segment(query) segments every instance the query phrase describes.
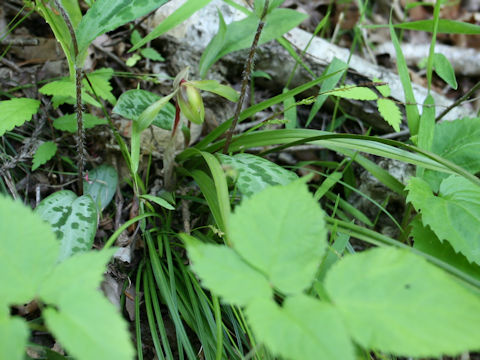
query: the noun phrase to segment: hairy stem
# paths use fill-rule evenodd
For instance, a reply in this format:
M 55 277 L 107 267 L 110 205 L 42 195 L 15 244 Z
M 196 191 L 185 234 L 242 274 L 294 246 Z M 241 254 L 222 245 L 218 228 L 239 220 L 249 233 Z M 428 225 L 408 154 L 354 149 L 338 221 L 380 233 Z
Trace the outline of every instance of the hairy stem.
M 241 89 L 240 96 L 237 105 L 233 121 L 227 133 L 225 145 L 223 151 L 224 154 L 227 154 L 231 143 L 233 134 L 237 125 L 239 117 L 247 90 L 249 79 L 253 66 L 254 56 L 258 43 L 259 39 L 265 23 L 264 20 L 266 16 L 269 5 L 269 0 L 266 0 L 265 2 L 263 11 L 257 29 L 249 54 L 247 61 L 244 68 Z

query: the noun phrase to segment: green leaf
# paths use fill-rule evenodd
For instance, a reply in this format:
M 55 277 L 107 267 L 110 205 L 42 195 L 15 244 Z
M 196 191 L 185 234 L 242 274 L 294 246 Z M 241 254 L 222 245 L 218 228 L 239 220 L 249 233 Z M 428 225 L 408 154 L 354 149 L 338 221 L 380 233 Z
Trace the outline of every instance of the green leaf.
M 138 30 L 134 29 L 136 30 L 133 30 L 130 37 L 130 41 L 133 46 L 141 40 L 141 36 Z
M 79 53 L 83 53 L 93 40 L 97 37 L 109 31 L 111 31 L 137 18 L 145 15 L 163 5 L 168 0 L 142 0 L 138 1 L 124 0 L 96 0 L 92 6 L 83 17 L 76 32 L 77 40 L 79 49 Z
M 145 48 L 140 51 L 141 55 L 144 57 L 154 61 L 165 61 L 165 58 L 160 55 L 160 53 L 154 49 L 152 48 Z
M 230 167 L 234 170 L 236 181 L 236 185 L 243 195 L 248 197 L 253 195 L 272 185 L 285 185 L 299 178 L 294 172 L 289 171 L 270 161 L 255 155 L 243 153 L 232 156 L 217 154 L 223 166 Z
M 476 35 L 480 34 L 480 26 L 474 24 L 452 20 L 446 19 L 439 19 L 437 33 L 456 34 Z M 395 28 L 414 30 L 432 32 L 434 25 L 434 20 L 432 19 L 430 20 L 423 20 L 403 23 L 395 25 Z
M 383 97 L 389 97 L 391 93 L 391 90 L 389 85 L 387 83 L 386 85 L 382 85 L 376 86 L 376 88 L 380 93 Z M 381 80 L 377 78 L 374 78 L 374 81 L 377 82 L 381 82 Z
M 461 253 L 466 256 L 468 260 L 480 264 L 480 232 L 477 230 L 480 223 L 480 188 L 465 178 L 456 175 L 452 175 L 441 182 L 438 196 L 434 195 L 430 187 L 427 182 L 419 178 L 411 178 L 407 186 L 408 194 L 407 201 L 411 202 L 416 210 L 421 212 L 423 225 L 430 227 L 441 241 L 447 240 L 456 251 Z
M 326 95 L 336 96 L 341 98 L 359 100 L 377 100 L 378 98 L 377 94 L 372 90 L 366 87 L 361 87 L 354 85 L 346 85 L 333 90 L 327 91 Z
M 36 170 L 39 166 L 44 164 L 50 160 L 55 154 L 57 151 L 57 146 L 54 142 L 50 141 L 41 144 L 37 149 L 35 153 L 33 158 L 32 171 Z
M 431 150 L 434 153 L 475 174 L 480 171 L 480 142 L 480 118 L 464 118 L 453 121 L 446 121 L 436 124 L 433 143 Z M 427 180 L 435 191 L 437 191 L 441 181 L 448 176 L 447 174 L 426 170 L 424 176 L 425 180 Z
M 227 26 L 223 16 L 219 9 L 217 9 L 219 18 L 219 28 L 214 38 L 212 39 L 203 53 L 199 63 L 200 75 L 204 78 L 209 67 L 205 64 L 212 64 L 216 61 L 216 57 L 218 53 L 220 53 L 225 44 L 225 40 L 227 31 Z M 252 77 L 254 76 L 252 72 Z
M 100 293 L 91 291 L 91 293 L 83 293 L 81 298 L 70 297 L 70 301 L 66 302 L 60 306 L 59 310 L 48 306 L 43 312 L 43 316 L 48 327 L 55 336 L 71 355 L 80 360 L 96 359 L 109 360 L 132 360 L 135 353 L 131 343 L 127 325 L 113 306 Z
M 15 126 L 19 126 L 23 125 L 26 121 L 30 121 L 33 115 L 37 112 L 40 105 L 40 101 L 34 99 L 24 98 L 18 98 L 4 101 L 0 101 L 0 136 L 3 136 L 7 131 L 11 131 Z
M 0 272 L 4 280 L 0 289 L 0 308 L 4 305 L 22 304 L 28 302 L 35 297 L 39 285 L 47 279 L 55 264 L 58 255 L 59 245 L 49 225 L 43 221 L 28 208 L 22 204 L 0 194 L 0 231 L 2 235 L 0 239 Z
M 110 83 L 110 81 L 113 75 L 113 68 L 101 68 L 87 75 L 92 87 L 85 78 L 83 81 L 83 87 L 93 95 L 96 93 L 97 96 L 108 101 L 114 106 L 116 102 L 116 99 L 112 92 L 113 89 Z
M 220 58 L 229 53 L 250 47 L 252 43 L 258 24 L 258 18 L 254 13 L 246 18 L 239 21 L 233 22 L 227 25 L 226 30 L 224 34 L 216 35 L 222 37 L 223 41 L 221 42 L 213 38 L 205 50 L 200 61 L 199 71 L 202 77 L 206 74 L 207 70 Z M 274 9 L 266 18 L 265 25 L 258 43 L 260 45 L 281 36 L 285 33 L 297 26 L 309 16 L 302 14 L 293 10 L 283 9 Z M 223 43 L 222 49 L 218 50 L 218 43 Z M 210 61 L 206 61 L 207 56 Z
M 4 318 L 0 316 L 0 359 L 17 360 L 23 360 L 25 357 L 25 347 L 27 343 L 29 335 L 29 329 L 27 323 L 22 319 L 18 317 L 11 317 L 13 318 L 6 317 Z
M 63 190 L 54 193 L 40 202 L 35 211 L 40 217 L 51 225 L 60 243 L 60 252 L 58 260 L 62 261 L 76 253 L 87 251 L 91 249 L 97 228 L 97 210 L 95 204 L 90 196 L 84 196 L 78 197 L 72 192 L 68 190 Z
M 233 102 L 237 102 L 239 98 L 239 93 L 235 90 L 229 86 L 221 85 L 218 81 L 214 80 L 202 80 L 200 81 L 191 81 L 187 82 L 195 87 L 195 88 L 217 94 Z
M 281 308 L 270 299 L 256 300 L 247 307 L 246 312 L 247 318 L 257 338 L 264 343 L 273 354 L 295 360 L 309 360 L 328 359 L 351 360 L 355 359 L 353 347 L 340 315 L 332 305 L 314 299 L 303 295 L 299 295 L 292 297 L 287 297 Z
M 425 150 L 430 151 L 433 143 L 434 134 L 435 118 L 435 105 L 434 98 L 429 94 L 425 100 L 422 113 L 420 120 L 418 136 L 418 147 Z
M 176 10 L 165 19 L 151 32 L 144 38 L 135 44 L 134 45 L 130 52 L 134 51 L 146 44 L 148 42 L 156 38 L 180 24 L 192 16 L 195 12 L 199 10 L 208 4 L 212 0 L 188 0 Z M 162 0 L 160 5 L 166 2 L 166 0 Z M 156 2 L 153 0 L 148 0 L 151 2 Z
M 74 28 L 76 28 L 81 20 L 82 16 L 78 0 L 61 0 L 62 4 L 67 12 L 72 23 Z
M 470 263 L 462 254 L 455 252 L 449 243 L 445 242 L 442 243 L 431 229 L 423 226 L 419 218 L 418 218 L 412 222 L 412 234 L 414 241 L 414 248 L 419 250 L 455 267 L 457 269 L 479 280 L 480 280 L 480 266 L 474 263 Z
M 95 204 L 98 206 L 99 212 L 103 211 L 110 203 L 116 191 L 118 182 L 118 176 L 115 168 L 109 165 L 102 165 L 88 172 L 88 181 L 84 180 L 84 193 L 91 196 Z
M 120 96 L 115 107 L 113 108 L 113 112 L 127 119 L 133 120 L 137 120 L 144 111 L 153 103 L 159 100 L 162 97 L 144 90 L 128 90 Z M 175 106 L 169 103 L 167 103 L 158 113 L 155 117 L 153 123 L 155 125 L 166 130 L 171 130 L 172 128 L 175 115 Z
M 396 132 L 400 131 L 400 125 L 402 121 L 402 115 L 399 108 L 393 100 L 381 98 L 377 100 L 377 106 L 380 113 L 386 122 L 393 127 Z
M 52 101 L 54 108 L 58 108 L 58 106 L 65 103 L 73 105 L 76 103 L 76 89 L 75 84 L 73 80 L 69 78 L 64 78 L 59 80 L 53 81 L 45 85 L 39 89 L 40 94 L 48 95 L 52 96 Z M 101 104 L 88 94 L 82 88 L 82 100 L 83 102 L 97 107 L 101 107 Z
M 219 245 L 204 244 L 193 237 L 186 234 L 180 234 L 181 239 L 185 242 L 193 271 L 200 277 L 203 285 L 215 293 L 222 297 L 223 301 L 229 304 L 241 306 L 247 305 L 255 299 L 260 298 L 269 298 L 273 295 L 272 290 L 265 276 L 246 263 L 234 250 L 228 247 Z
M 171 205 L 168 201 L 163 198 L 160 197 L 147 194 L 145 194 L 138 196 L 141 198 L 147 200 L 156 204 L 169 210 L 175 210 L 175 207 Z
M 288 97 L 283 101 L 284 113 L 285 120 L 289 121 L 285 124 L 285 128 L 290 129 L 296 128 L 297 126 L 297 112 L 295 99 L 292 95 L 292 97 Z M 284 88 L 282 93 L 284 93 L 288 92 L 288 88 Z
M 229 230 L 229 238 L 235 250 L 240 254 L 243 259 L 254 266 L 264 274 L 272 285 L 285 294 L 298 294 L 310 286 L 326 246 L 326 232 L 323 212 L 303 182 L 299 180 L 284 186 L 272 186 L 244 201 L 235 209 L 235 213 L 230 217 Z
M 53 121 L 53 125 L 57 130 L 67 131 L 71 133 L 77 133 L 78 128 L 77 123 L 76 114 L 68 114 L 58 118 Z M 84 113 L 82 119 L 83 117 L 83 125 L 84 129 L 92 128 L 97 125 L 104 125 L 108 124 L 107 120 L 103 118 L 99 118 L 95 116 L 88 113 Z
M 458 86 L 455 75 L 455 71 L 447 58 L 443 54 L 439 53 L 435 53 L 433 61 L 434 61 L 434 65 L 435 71 L 439 76 L 441 78 L 449 85 L 456 90 Z
M 128 67 L 132 67 L 136 65 L 137 63 L 137 62 L 141 60 L 141 55 L 140 55 L 137 53 L 135 53 L 127 59 L 126 64 Z
M 325 287 L 333 303 L 341 313 L 351 335 L 358 344 L 367 349 L 372 349 L 403 356 L 422 357 L 438 357 L 445 354 L 452 355 L 478 348 L 480 336 L 480 299 L 457 282 L 449 275 L 409 251 L 388 247 L 371 250 L 347 256 L 332 267 L 325 279 Z

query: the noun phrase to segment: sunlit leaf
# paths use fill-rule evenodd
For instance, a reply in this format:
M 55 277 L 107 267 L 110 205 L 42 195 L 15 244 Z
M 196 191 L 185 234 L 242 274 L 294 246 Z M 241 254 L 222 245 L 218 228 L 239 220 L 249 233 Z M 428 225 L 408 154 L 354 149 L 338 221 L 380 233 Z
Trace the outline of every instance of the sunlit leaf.
M 30 121 L 33 115 L 37 112 L 40 105 L 40 101 L 34 99 L 24 98 L 17 98 L 9 100 L 0 101 L 0 136 L 4 135 L 6 131 L 12 130 L 15 126 L 19 126 L 23 125 L 26 121 Z

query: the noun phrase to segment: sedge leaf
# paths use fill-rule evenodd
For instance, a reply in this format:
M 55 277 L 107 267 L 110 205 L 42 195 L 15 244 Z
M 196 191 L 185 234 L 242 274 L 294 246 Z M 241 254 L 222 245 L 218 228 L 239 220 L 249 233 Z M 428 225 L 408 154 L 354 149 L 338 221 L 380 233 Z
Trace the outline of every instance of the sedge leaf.
M 39 166 L 44 164 L 50 160 L 55 154 L 57 151 L 57 146 L 54 142 L 50 141 L 41 144 L 37 149 L 34 155 L 33 160 L 32 167 L 32 171 L 36 170 Z
M 441 241 L 447 240 L 457 252 L 461 252 L 470 261 L 480 264 L 480 233 L 477 226 L 480 222 L 480 187 L 474 184 L 470 181 L 457 175 L 452 175 L 440 183 L 439 194 L 434 195 L 428 183 L 420 178 L 411 178 L 407 186 L 408 194 L 407 201 L 411 202 L 416 210 L 421 212 L 423 225 L 430 227 Z
M 281 186 L 272 186 L 245 200 L 237 207 L 229 222 L 229 238 L 234 248 L 241 256 L 245 260 L 266 275 L 271 284 L 285 294 L 296 294 L 310 286 L 326 246 L 326 231 L 323 212 L 308 190 L 306 185 L 300 179 L 287 185 Z
M 26 121 L 30 121 L 33 115 L 37 112 L 40 105 L 40 101 L 34 99 L 24 98 L 18 98 L 4 101 L 0 101 L 0 136 L 2 136 L 8 131 L 12 130 L 15 126 L 19 126 L 23 125 Z
M 370 250 L 357 254 L 347 256 L 332 267 L 325 279 L 325 287 L 332 301 L 341 313 L 349 331 L 356 342 L 366 349 L 372 349 L 403 356 L 422 357 L 438 357 L 445 354 L 452 355 L 478 348 L 480 336 L 480 298 L 455 281 L 451 276 L 409 251 L 389 247 Z

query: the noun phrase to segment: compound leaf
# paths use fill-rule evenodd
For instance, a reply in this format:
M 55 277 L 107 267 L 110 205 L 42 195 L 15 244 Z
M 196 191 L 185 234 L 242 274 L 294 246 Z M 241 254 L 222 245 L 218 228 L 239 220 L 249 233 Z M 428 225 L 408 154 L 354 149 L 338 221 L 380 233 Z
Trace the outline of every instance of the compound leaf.
M 194 271 L 202 280 L 202 284 L 220 296 L 227 303 L 242 306 L 246 305 L 256 298 L 270 298 L 272 295 L 272 290 L 265 276 L 250 266 L 232 249 L 226 246 L 207 244 L 202 243 L 194 238 L 185 234 L 180 234 L 182 240 L 186 243 L 189 257 L 192 262 L 192 267 Z
M 55 154 L 57 150 L 57 146 L 54 142 L 50 141 L 41 144 L 37 149 L 33 157 L 32 171 L 36 170 L 39 166 L 44 164 L 50 160 Z
M 264 343 L 272 353 L 289 359 L 298 360 L 338 359 L 347 360 L 354 360 L 353 346 L 340 315 L 332 305 L 313 299 L 304 295 L 297 295 L 286 299 L 281 308 L 270 299 L 259 299 L 250 304 L 246 309 L 247 318 L 257 338 Z
M 61 261 L 76 253 L 90 250 L 92 246 L 97 227 L 97 208 L 91 197 L 86 195 L 78 197 L 71 191 L 67 190 L 63 190 L 54 193 L 40 202 L 35 211 L 43 219 L 51 225 L 60 243 L 60 251 L 58 260 Z
M 272 185 L 285 185 L 299 178 L 295 173 L 289 171 L 270 161 L 255 155 L 243 153 L 231 156 L 220 154 L 218 155 L 222 165 L 229 167 L 233 169 L 237 187 L 243 195 L 249 197 Z
M 30 121 L 32 117 L 38 110 L 40 103 L 40 101 L 34 99 L 24 98 L 17 98 L 9 100 L 0 101 L 0 136 L 2 136 L 8 131 L 12 130 L 15 126 L 19 126 L 23 125 L 26 121 Z
M 428 183 L 419 178 L 411 178 L 407 186 L 408 194 L 407 201 L 411 202 L 416 210 L 421 212 L 423 225 L 430 227 L 441 241 L 447 240 L 457 252 L 461 252 L 470 261 L 480 264 L 480 233 L 477 226 L 480 222 L 480 188 L 465 178 L 455 175 L 451 175 L 441 183 L 438 195 L 434 195 Z
M 235 213 L 230 217 L 229 238 L 238 254 L 247 262 L 253 265 L 266 276 L 272 285 L 285 294 L 294 294 L 299 293 L 310 286 L 326 247 L 326 232 L 323 212 L 303 182 L 299 180 L 284 186 L 272 186 L 245 200 L 235 209 Z
M 38 286 L 46 279 L 53 268 L 58 255 L 59 245 L 49 225 L 36 216 L 31 210 L 20 203 L 0 195 L 0 236 L 0 273 L 3 280 L 0 289 L 0 306 L 26 303 L 35 297 Z
M 417 357 L 437 357 L 445 354 L 454 355 L 470 349 L 478 349 L 480 334 L 480 299 L 446 273 L 409 251 L 389 247 L 370 250 L 358 254 L 347 256 L 332 267 L 325 279 L 325 287 L 333 303 L 341 313 L 350 332 L 355 341 L 366 349 L 373 349 L 398 355 Z

